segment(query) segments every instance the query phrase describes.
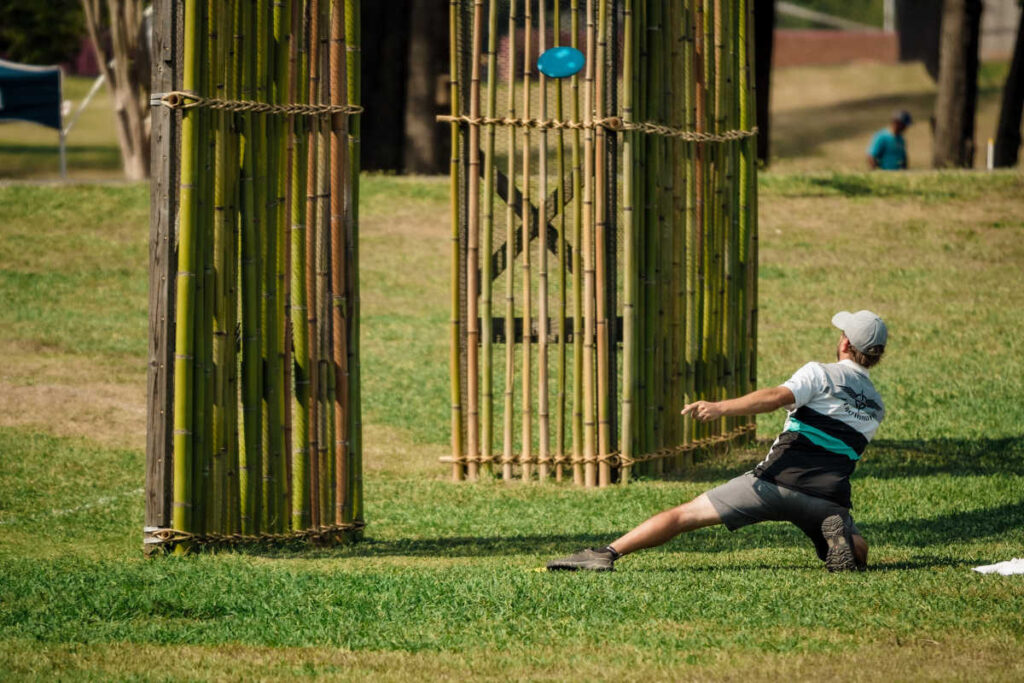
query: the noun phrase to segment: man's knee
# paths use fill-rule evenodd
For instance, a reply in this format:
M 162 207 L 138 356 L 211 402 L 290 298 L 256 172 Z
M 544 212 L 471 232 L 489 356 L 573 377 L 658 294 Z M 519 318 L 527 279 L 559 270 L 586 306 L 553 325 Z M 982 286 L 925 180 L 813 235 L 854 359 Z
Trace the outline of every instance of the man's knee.
M 717 511 L 706 494 L 702 494 L 696 498 L 672 510 L 677 524 L 683 532 L 721 523 L 721 519 Z

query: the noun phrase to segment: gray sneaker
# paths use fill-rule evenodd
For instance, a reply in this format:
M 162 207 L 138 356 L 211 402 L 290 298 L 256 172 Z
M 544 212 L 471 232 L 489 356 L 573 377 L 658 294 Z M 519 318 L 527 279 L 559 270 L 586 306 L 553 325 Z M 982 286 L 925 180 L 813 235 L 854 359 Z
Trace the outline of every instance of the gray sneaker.
M 605 549 L 588 548 L 568 556 L 548 563 L 547 570 L 552 571 L 562 570 L 571 571 L 581 570 L 600 571 L 614 571 L 614 562 L 616 558 L 611 550 Z
M 841 516 L 837 515 L 831 515 L 822 521 L 822 533 L 828 547 L 825 562 L 828 572 L 851 571 L 859 569 L 853 547 L 852 535 Z

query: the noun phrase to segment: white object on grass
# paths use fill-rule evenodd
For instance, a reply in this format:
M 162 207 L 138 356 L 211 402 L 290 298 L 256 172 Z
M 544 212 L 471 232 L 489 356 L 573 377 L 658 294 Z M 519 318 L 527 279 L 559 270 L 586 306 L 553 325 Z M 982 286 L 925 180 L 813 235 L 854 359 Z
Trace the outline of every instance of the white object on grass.
M 991 574 L 995 573 L 1005 576 L 1017 574 L 1024 574 L 1024 558 L 1015 558 L 1010 560 L 991 565 L 975 567 L 974 571 L 984 574 Z

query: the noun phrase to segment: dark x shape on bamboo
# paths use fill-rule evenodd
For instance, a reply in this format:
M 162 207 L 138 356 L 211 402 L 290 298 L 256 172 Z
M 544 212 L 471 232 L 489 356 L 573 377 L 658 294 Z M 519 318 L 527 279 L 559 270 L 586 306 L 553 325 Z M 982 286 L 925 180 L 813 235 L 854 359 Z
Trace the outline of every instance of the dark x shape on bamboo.
M 573 188 L 570 177 L 563 179 L 562 187 L 566 189 L 563 201 L 558 201 L 558 188 L 548 196 L 545 222 L 548 233 L 549 251 L 557 257 L 558 232 L 551 222 L 573 198 Z M 499 197 L 512 207 L 517 216 L 522 220 L 522 209 L 523 199 L 521 191 L 508 178 L 501 170 L 494 169 L 496 173 L 496 190 Z M 507 235 L 506 240 L 491 256 L 492 272 L 492 280 L 497 279 L 507 266 Z M 530 241 L 539 237 L 539 212 L 537 207 L 531 203 L 530 208 L 531 220 Z M 513 235 L 515 256 L 519 256 L 523 251 L 522 230 L 515 230 Z M 562 255 L 568 272 L 572 273 L 572 246 L 566 241 L 566 253 Z M 481 175 L 485 171 L 481 164 Z

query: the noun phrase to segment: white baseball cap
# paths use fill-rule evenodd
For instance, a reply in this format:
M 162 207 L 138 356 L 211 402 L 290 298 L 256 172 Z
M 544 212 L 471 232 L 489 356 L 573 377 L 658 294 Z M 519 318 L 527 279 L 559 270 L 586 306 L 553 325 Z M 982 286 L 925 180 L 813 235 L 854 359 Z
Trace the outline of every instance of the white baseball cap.
M 832 324 L 843 332 L 854 348 L 861 352 L 866 353 L 876 347 L 885 347 L 887 340 L 887 327 L 878 315 L 868 310 L 862 310 L 855 313 L 841 311 L 835 314 L 832 319 Z

